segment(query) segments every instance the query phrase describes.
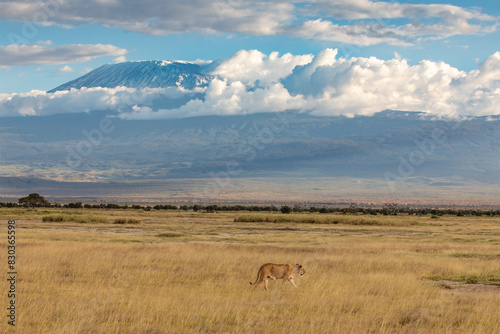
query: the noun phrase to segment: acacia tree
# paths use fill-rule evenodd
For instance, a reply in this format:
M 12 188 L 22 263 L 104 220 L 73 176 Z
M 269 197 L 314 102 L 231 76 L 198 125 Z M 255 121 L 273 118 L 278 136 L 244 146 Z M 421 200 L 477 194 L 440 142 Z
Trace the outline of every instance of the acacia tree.
M 384 214 L 388 214 L 397 215 L 398 211 L 399 211 L 399 207 L 397 203 L 385 203 L 383 207 Z
M 283 214 L 288 214 L 292 212 L 292 208 L 289 206 L 285 206 L 287 205 L 283 206 L 282 206 L 280 210 Z
M 37 193 L 34 193 L 30 194 L 26 197 L 24 197 L 18 200 L 18 203 L 26 206 L 37 207 L 42 207 L 42 206 L 46 207 L 50 206 L 50 202 L 48 201 L 42 196 Z

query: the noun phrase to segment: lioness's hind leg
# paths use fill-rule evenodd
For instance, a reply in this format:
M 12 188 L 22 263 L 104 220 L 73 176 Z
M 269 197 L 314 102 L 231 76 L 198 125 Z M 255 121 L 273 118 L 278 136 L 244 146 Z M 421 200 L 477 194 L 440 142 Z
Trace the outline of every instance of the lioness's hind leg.
M 258 286 L 264 282 L 264 280 L 259 280 L 255 285 L 254 289 L 257 289 Z
M 260 270 L 257 277 L 256 283 L 254 283 L 255 285 L 254 290 L 258 288 L 257 287 L 265 281 L 265 285 L 267 286 L 267 277 L 266 279 Z M 266 288 L 267 290 L 267 287 Z

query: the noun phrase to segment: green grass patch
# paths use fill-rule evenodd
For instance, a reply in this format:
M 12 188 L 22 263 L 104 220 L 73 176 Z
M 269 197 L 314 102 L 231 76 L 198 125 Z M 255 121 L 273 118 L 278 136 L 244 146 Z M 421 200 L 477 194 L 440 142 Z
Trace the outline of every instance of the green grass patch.
M 109 223 L 108 219 L 104 217 L 96 216 L 89 216 L 85 215 L 81 217 L 80 217 L 75 220 L 78 223 L 83 223 L 81 224 L 88 223 Z
M 494 254 L 476 253 L 453 253 L 449 255 L 450 257 L 461 258 L 475 258 L 492 259 L 496 259 L 500 257 L 500 255 L 498 254 Z
M 310 224 L 335 224 L 354 225 L 377 226 L 399 226 L 420 225 L 420 223 L 414 220 L 394 219 L 385 219 L 369 218 L 357 216 L 339 215 L 333 214 L 329 215 L 321 214 L 322 215 L 314 214 L 266 214 L 262 215 L 256 214 L 248 214 L 246 215 L 242 215 L 234 219 L 234 222 L 258 222 L 281 223 L 286 223 L 290 222 Z
M 135 239 L 112 239 L 114 240 L 110 240 L 110 242 L 123 243 L 139 243 L 143 242 L 143 241 Z
M 134 219 L 128 218 L 130 219 L 122 218 L 118 218 L 113 221 L 114 224 L 140 224 L 141 222 L 140 220 Z
M 157 234 L 156 237 L 169 238 L 183 237 L 184 236 L 183 234 L 175 233 L 160 233 L 162 234 Z
M 452 238 L 451 241 L 461 243 L 470 243 L 481 242 L 485 241 L 483 239 L 473 238 L 468 239 L 462 238 Z

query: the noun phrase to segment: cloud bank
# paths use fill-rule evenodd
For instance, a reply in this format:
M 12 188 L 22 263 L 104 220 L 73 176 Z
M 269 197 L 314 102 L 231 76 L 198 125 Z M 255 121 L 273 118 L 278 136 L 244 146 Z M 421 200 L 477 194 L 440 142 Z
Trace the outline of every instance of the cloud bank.
M 408 111 L 420 111 L 439 117 L 500 115 L 500 52 L 491 55 L 473 71 L 467 72 L 461 71 L 443 62 L 422 61 L 413 66 L 397 55 L 392 59 L 384 60 L 373 57 L 359 57 L 347 58 L 339 57 L 336 49 L 326 49 L 315 55 L 295 55 L 287 54 L 280 56 L 276 53 L 267 55 L 255 50 L 239 52 L 229 59 L 211 64 L 211 78 L 207 86 L 191 91 L 181 87 L 135 89 L 123 87 L 111 88 L 86 88 L 50 93 L 35 91 L 19 94 L 0 94 L 0 116 L 35 115 L 46 115 L 97 110 L 115 111 L 123 119 L 160 119 L 190 117 L 206 115 L 237 115 L 264 112 L 296 111 L 319 116 L 341 115 L 350 117 L 358 115 L 370 115 L 388 109 Z
M 70 27 L 85 24 L 102 24 L 145 34 L 162 35 L 191 32 L 211 34 L 218 33 L 262 35 L 285 35 L 362 45 L 371 45 L 381 43 L 396 45 L 406 45 L 413 44 L 423 39 L 441 39 L 456 35 L 487 33 L 495 30 L 499 19 L 482 13 L 478 10 L 443 4 L 412 4 L 389 1 L 354 0 L 315 0 L 303 1 L 261 0 L 257 1 L 245 0 L 226 0 L 216 1 L 194 0 L 177 1 L 143 0 L 139 6 L 135 0 L 75 0 L 71 1 L 49 0 L 41 2 L 37 0 L 0 1 L 0 18 L 11 20 L 28 21 L 41 25 L 55 25 Z
M 128 51 L 112 45 L 97 44 L 93 45 L 83 44 L 72 44 L 52 46 L 50 41 L 45 41 L 30 45 L 24 44 L 21 45 L 13 44 L 5 46 L 0 46 L 0 66 L 17 66 L 30 65 L 47 64 L 52 65 L 57 64 L 80 63 L 87 62 L 97 57 L 106 56 L 122 56 L 128 53 Z

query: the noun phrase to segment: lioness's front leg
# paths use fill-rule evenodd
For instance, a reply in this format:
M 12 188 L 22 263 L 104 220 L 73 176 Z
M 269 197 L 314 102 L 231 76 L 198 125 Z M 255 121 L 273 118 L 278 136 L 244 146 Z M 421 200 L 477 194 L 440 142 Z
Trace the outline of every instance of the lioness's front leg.
M 288 279 L 283 278 L 282 281 L 281 289 L 282 288 L 283 289 L 287 280 Z
M 292 284 L 294 288 L 297 288 L 296 284 L 294 283 L 293 276 L 290 276 L 288 279 L 288 281 Z

